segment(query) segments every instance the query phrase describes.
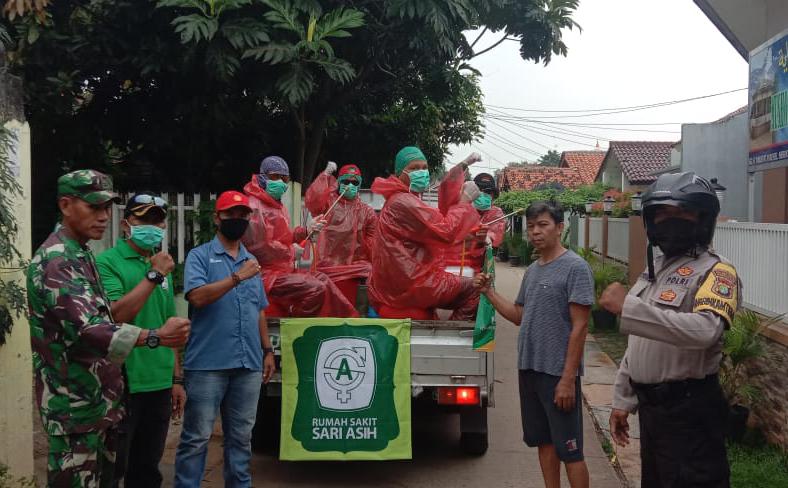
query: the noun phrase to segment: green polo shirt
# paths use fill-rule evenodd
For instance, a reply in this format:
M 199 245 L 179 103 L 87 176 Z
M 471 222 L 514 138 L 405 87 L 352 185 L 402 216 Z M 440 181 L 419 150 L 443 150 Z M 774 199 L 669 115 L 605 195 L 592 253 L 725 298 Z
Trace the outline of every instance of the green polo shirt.
M 109 249 L 97 257 L 97 263 L 104 290 L 110 301 L 117 301 L 132 290 L 142 281 L 146 279 L 146 274 L 150 268 L 149 260 L 138 253 L 123 239 L 119 239 L 114 247 Z M 136 393 L 156 391 L 171 388 L 174 369 L 174 351 L 168 347 L 160 346 L 154 349 L 142 346 L 134 348 L 125 363 L 130 393 Z M 132 323 L 144 329 L 155 329 L 160 327 L 167 319 L 176 315 L 171 274 L 163 283 L 155 288 Z

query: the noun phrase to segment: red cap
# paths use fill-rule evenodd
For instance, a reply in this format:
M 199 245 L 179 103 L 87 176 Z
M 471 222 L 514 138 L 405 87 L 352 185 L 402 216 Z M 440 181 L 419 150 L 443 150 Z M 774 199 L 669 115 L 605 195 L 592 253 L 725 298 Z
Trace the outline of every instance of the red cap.
M 352 164 L 348 164 L 343 166 L 339 169 L 338 176 L 339 177 L 346 175 L 354 175 L 360 177 L 362 176 L 360 170 L 357 165 Z
M 235 207 L 241 206 L 251 210 L 248 197 L 244 194 L 236 191 L 224 191 L 218 198 L 216 202 L 215 209 L 218 212 L 226 210 Z

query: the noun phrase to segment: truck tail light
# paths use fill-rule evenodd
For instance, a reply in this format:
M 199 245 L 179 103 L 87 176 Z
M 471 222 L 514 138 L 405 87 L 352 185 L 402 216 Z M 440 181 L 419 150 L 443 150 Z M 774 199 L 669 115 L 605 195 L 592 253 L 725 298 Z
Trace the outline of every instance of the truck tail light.
M 438 387 L 438 404 L 443 405 L 479 405 L 480 403 L 478 387 Z

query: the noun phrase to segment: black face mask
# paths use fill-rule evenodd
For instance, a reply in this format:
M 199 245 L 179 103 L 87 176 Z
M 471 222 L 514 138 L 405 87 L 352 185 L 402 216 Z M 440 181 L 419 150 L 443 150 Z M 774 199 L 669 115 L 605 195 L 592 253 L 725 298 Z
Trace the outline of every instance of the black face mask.
M 670 218 L 653 225 L 654 228 L 651 234 L 652 244 L 658 246 L 667 257 L 673 257 L 686 254 L 696 246 L 697 242 L 697 238 L 696 231 L 699 224 L 686 219 L 678 218 Z
M 241 218 L 230 218 L 226 219 L 221 219 L 220 222 L 219 230 L 223 236 L 230 240 L 234 241 L 238 240 L 243 236 L 249 225 L 249 220 Z

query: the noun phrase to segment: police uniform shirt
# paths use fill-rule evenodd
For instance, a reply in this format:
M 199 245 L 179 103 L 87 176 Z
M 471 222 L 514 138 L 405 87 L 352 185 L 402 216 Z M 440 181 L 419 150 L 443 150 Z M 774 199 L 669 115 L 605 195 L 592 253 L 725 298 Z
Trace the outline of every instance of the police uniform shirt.
M 709 250 L 701 250 L 697 257 L 684 256 L 668 259 L 657 257 L 655 264 L 656 276 L 654 282 L 649 282 L 646 275 L 642 275 L 628 293 L 622 310 L 620 332 L 629 335 L 627 350 L 618 370 L 614 388 L 613 408 L 635 412 L 638 402 L 630 382 L 651 384 L 695 378 L 701 379 L 718 371 L 723 347 L 723 331 L 732 321 L 740 302 L 741 284 L 734 267 L 722 257 Z

